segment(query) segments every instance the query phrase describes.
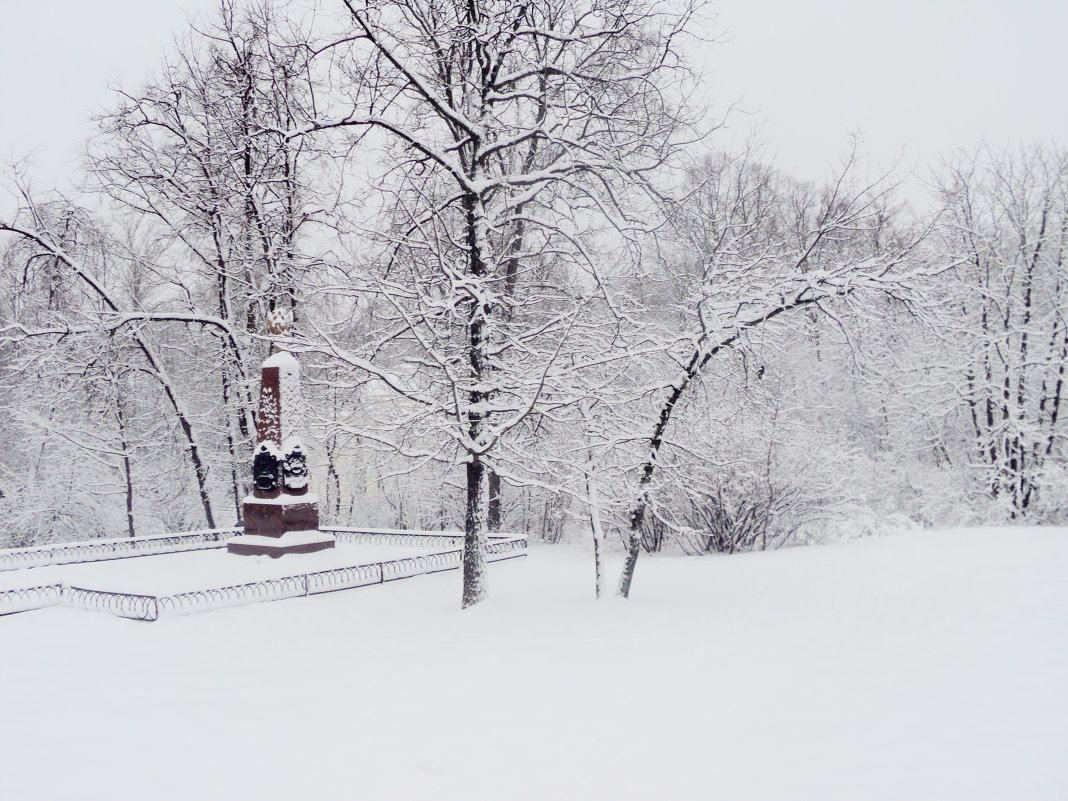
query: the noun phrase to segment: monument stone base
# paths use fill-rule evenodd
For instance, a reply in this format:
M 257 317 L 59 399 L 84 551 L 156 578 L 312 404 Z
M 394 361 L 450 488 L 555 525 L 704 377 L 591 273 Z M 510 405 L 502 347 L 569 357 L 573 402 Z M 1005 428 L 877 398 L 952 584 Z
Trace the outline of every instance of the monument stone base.
M 335 547 L 335 535 L 319 532 L 317 496 L 307 493 L 303 495 L 282 495 L 272 498 L 247 497 L 242 504 L 244 517 L 244 533 L 227 541 L 227 549 L 229 553 L 244 555 L 265 555 L 276 557 L 291 553 L 309 553 Z
M 245 555 L 265 555 L 274 558 L 287 554 L 310 553 L 335 548 L 335 538 L 333 534 L 316 531 L 291 531 L 278 536 L 271 536 L 242 534 L 227 541 L 227 551 L 232 554 Z

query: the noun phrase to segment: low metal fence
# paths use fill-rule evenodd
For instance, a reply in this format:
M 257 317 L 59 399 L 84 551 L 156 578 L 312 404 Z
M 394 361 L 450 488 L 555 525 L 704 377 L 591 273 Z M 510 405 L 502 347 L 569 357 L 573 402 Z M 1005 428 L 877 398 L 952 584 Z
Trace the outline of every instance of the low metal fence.
M 527 540 L 524 536 L 503 536 L 499 538 L 490 538 L 485 549 L 488 561 L 500 561 L 506 559 L 526 556 Z
M 58 605 L 61 603 L 62 584 L 57 583 L 52 584 L 4 590 L 0 592 L 0 615 L 5 615 Z
M 423 532 L 419 531 L 407 532 L 402 531 L 325 528 L 320 527 L 323 532 L 334 534 L 337 542 L 347 544 L 368 544 L 390 546 L 444 548 L 463 546 L 463 534 L 451 532 Z
M 454 531 L 430 531 L 360 528 L 320 527 L 322 531 L 334 534 L 337 542 L 351 544 L 365 544 L 440 548 L 463 547 L 464 532 Z M 526 541 L 524 536 L 508 533 L 499 533 L 488 535 L 488 545 L 504 542 Z
M 92 562 L 224 547 L 228 539 L 241 533 L 240 526 L 189 532 L 55 544 L 14 549 L 0 549 L 0 572 L 43 566 Z M 456 531 L 420 531 L 389 529 L 322 527 L 322 531 L 334 534 L 339 543 L 389 545 L 406 547 L 441 548 L 462 547 L 464 533 Z M 490 544 L 517 538 L 510 534 L 496 534 L 489 537 Z
M 119 617 L 149 621 L 155 621 L 159 615 L 159 599 L 154 596 L 139 594 L 107 591 L 71 586 L 63 586 L 61 593 L 61 605 L 87 611 L 103 612 Z
M 120 539 L 94 540 L 79 542 L 0 550 L 0 572 L 21 569 L 54 565 L 92 562 L 224 547 L 227 539 L 241 533 L 241 528 L 233 527 L 172 534 L 166 534 Z
M 462 564 L 463 548 L 454 548 L 375 562 L 162 596 L 108 591 L 61 584 L 52 584 L 0 592 L 0 615 L 57 605 L 104 613 L 136 620 L 153 621 L 162 616 L 179 615 L 266 601 L 280 600 L 350 589 L 459 568 Z M 527 543 L 523 536 L 502 536 L 493 537 L 484 550 L 488 561 L 498 561 L 525 556 Z M 405 532 L 343 530 L 339 542 L 384 544 L 384 540 L 373 538 L 390 537 L 389 544 L 398 545 Z M 426 540 L 432 545 L 444 545 L 456 536 L 448 534 Z M 422 545 L 426 532 L 414 532 L 405 544 Z
M 362 587 L 382 582 L 383 573 L 381 563 L 373 563 L 349 567 L 335 568 L 307 574 L 308 584 L 308 594 L 318 594 Z
M 168 615 L 180 615 L 253 603 L 299 597 L 307 595 L 308 581 L 306 573 L 285 577 L 266 579 L 230 586 L 185 592 L 158 598 L 157 606 L 159 614 Z

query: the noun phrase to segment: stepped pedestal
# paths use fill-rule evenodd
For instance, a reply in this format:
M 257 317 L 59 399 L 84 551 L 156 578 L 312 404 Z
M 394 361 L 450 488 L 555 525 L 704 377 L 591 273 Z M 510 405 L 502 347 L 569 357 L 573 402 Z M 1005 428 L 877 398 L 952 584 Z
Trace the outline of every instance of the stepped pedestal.
M 243 501 L 244 533 L 229 540 L 227 546 L 228 552 L 244 555 L 266 555 L 275 557 L 290 553 L 309 553 L 335 547 L 334 535 L 318 531 L 318 504 L 316 495 L 308 493 L 304 495 L 280 495 L 275 498 L 258 498 L 250 495 Z

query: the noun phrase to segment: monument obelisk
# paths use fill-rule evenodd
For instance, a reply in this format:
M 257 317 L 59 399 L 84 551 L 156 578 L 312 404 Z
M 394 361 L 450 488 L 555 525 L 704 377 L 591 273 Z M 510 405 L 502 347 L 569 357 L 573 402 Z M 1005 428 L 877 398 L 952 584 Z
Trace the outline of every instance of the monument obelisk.
M 271 354 L 262 364 L 259 410 L 256 423 L 257 443 L 253 460 L 253 490 L 243 501 L 244 533 L 228 540 L 227 552 L 244 555 L 267 555 L 274 557 L 292 553 L 308 553 L 335 547 L 335 536 L 318 531 L 318 497 L 309 491 L 307 457 L 300 435 L 302 416 L 299 362 L 277 341 L 273 341 Z M 293 315 L 288 309 L 276 309 L 267 316 L 268 333 L 276 337 L 284 337 L 292 327 Z

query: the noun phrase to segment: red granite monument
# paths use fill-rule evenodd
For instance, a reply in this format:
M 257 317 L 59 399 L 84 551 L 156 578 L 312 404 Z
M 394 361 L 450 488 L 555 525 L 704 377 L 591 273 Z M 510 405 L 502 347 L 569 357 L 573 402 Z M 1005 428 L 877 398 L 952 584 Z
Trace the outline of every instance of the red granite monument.
M 257 444 L 253 460 L 253 490 L 243 501 L 244 533 L 228 541 L 227 550 L 234 554 L 279 556 L 292 553 L 308 553 L 335 547 L 335 536 L 318 531 L 318 497 L 309 491 L 307 457 L 300 435 L 302 416 L 299 363 L 295 357 L 274 341 L 271 354 L 262 364 L 259 410 L 257 418 Z M 271 312 L 267 321 L 268 332 L 274 336 L 286 336 L 292 325 L 292 314 L 288 310 L 278 309 Z

